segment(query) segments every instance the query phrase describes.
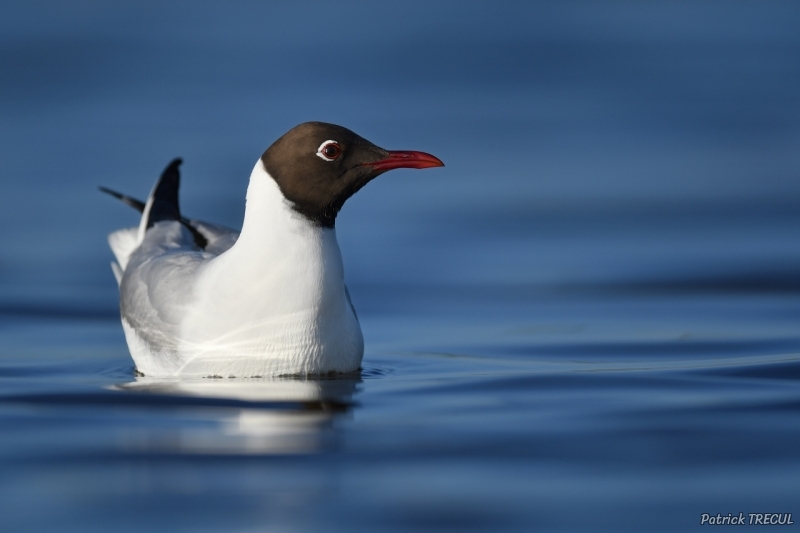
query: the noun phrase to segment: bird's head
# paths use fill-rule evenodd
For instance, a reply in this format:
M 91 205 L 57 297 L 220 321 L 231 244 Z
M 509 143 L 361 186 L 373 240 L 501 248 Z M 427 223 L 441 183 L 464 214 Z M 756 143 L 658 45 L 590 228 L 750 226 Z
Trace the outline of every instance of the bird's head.
M 445 166 L 438 158 L 424 152 L 408 151 L 386 151 L 346 128 L 337 125 L 319 122 L 308 122 L 296 126 L 272 144 L 264 153 L 261 159 L 267 171 L 277 183 L 283 195 L 291 204 L 294 210 L 323 227 L 334 227 L 336 216 L 346 200 L 374 178 L 387 171 L 398 168 L 413 168 L 418 169 Z

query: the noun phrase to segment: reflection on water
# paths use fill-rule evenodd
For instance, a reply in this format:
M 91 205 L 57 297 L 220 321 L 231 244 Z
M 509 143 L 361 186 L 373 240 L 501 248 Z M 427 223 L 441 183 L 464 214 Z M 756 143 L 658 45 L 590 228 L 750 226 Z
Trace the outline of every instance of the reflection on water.
M 48 531 L 63 523 L 76 524 L 74 531 L 104 531 L 134 506 L 145 511 L 119 530 L 231 531 L 282 530 L 291 531 L 532 530 L 615 531 L 688 531 L 704 512 L 793 512 L 799 487 L 800 339 L 797 335 L 800 294 L 750 293 L 704 295 L 688 292 L 633 295 L 628 292 L 533 292 L 486 288 L 465 294 L 427 289 L 413 293 L 418 312 L 366 313 L 360 319 L 372 339 L 361 375 L 332 379 L 206 379 L 183 381 L 132 376 L 133 369 L 116 321 L 101 324 L 22 321 L 4 333 L 9 346 L 36 347 L 33 356 L 0 359 L 0 492 L 0 520 L 6 531 Z M 399 287 L 360 293 L 374 298 L 372 307 L 403 301 L 409 291 Z M 75 345 L 98 348 L 76 356 L 68 351 Z
M 127 451 L 214 454 L 296 454 L 313 453 L 335 446 L 334 420 L 349 412 L 360 376 L 347 376 L 337 378 L 313 380 L 287 378 L 218 380 L 214 379 L 178 380 L 138 377 L 134 381 L 113 385 L 110 389 L 136 395 L 148 395 L 147 401 L 155 399 L 164 407 L 202 408 L 202 415 L 206 422 L 203 426 L 174 427 L 162 432 L 145 431 L 124 434 L 119 445 Z

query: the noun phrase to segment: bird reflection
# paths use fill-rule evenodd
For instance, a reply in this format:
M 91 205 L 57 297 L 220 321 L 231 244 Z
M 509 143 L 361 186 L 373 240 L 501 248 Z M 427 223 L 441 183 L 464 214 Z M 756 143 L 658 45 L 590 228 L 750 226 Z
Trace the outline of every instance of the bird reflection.
M 207 379 L 185 380 L 138 377 L 134 381 L 115 385 L 112 389 L 140 396 L 142 405 L 165 407 L 169 423 L 126 434 L 120 443 L 123 448 L 144 452 L 202 454 L 300 454 L 315 453 L 336 446 L 335 421 L 348 415 L 353 403 L 353 397 L 361 380 L 360 374 L 350 374 L 344 377 L 316 379 L 287 378 L 251 379 Z

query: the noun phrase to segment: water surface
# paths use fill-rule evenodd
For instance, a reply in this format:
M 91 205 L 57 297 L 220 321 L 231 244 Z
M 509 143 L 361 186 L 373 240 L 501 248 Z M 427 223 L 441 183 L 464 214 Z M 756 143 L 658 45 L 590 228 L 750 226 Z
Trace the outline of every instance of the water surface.
M 406 3 L 403 7 L 305 2 L 277 6 L 247 2 L 122 4 L 38 2 L 8 8 L 0 20 L 0 223 L 6 232 L 0 262 L 0 527 L 5 531 L 685 531 L 700 527 L 701 513 L 795 513 L 800 491 L 800 102 L 800 8 L 787 2 L 666 3 Z M 183 213 L 239 227 L 248 174 L 264 147 L 304 119 L 342 123 L 386 148 L 427 150 L 445 160 L 445 169 L 420 173 L 398 170 L 372 183 L 347 203 L 337 223 L 350 290 L 363 327 L 367 349 L 361 374 L 326 380 L 264 379 L 172 381 L 136 377 L 118 320 L 117 295 L 104 235 L 137 221 L 134 213 L 93 190 L 101 184 L 143 197 L 164 165 L 175 156 L 184 156 Z

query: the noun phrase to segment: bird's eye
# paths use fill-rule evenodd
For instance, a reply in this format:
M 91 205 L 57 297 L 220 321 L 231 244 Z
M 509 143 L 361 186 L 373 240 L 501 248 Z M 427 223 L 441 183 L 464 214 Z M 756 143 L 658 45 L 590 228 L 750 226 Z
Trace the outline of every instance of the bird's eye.
M 318 149 L 316 155 L 326 161 L 332 161 L 336 159 L 341 153 L 341 149 L 339 145 L 336 141 L 329 140 L 322 143 Z

